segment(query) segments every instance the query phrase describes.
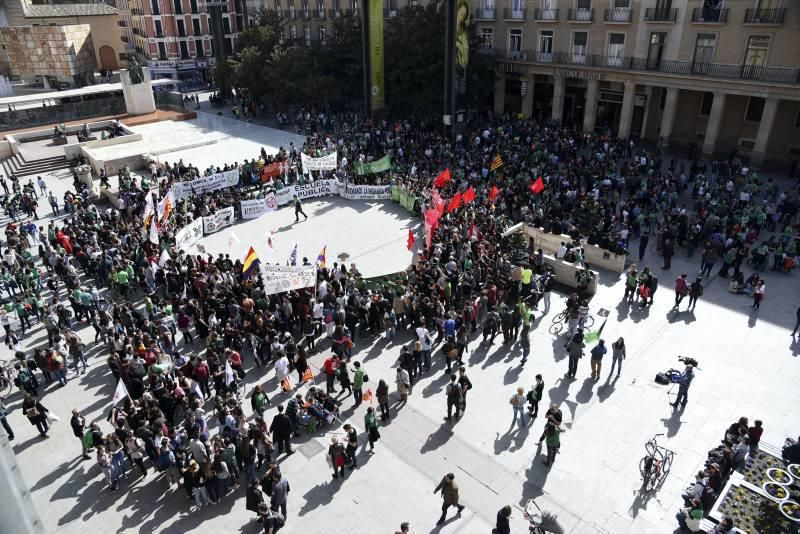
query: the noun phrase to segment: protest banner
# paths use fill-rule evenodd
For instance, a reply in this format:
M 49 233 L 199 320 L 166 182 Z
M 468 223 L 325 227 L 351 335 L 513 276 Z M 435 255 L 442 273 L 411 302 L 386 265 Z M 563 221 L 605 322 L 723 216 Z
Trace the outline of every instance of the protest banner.
M 272 211 L 277 207 L 277 201 L 275 193 L 270 193 L 264 199 L 244 200 L 240 202 L 241 207 L 242 219 L 254 219 Z
M 175 245 L 177 250 L 186 250 L 202 239 L 203 235 L 203 218 L 198 218 L 193 221 L 176 232 L 175 237 Z
M 270 164 L 264 165 L 261 170 L 260 173 L 261 180 L 264 182 L 268 182 L 270 178 L 276 177 L 287 174 L 289 169 L 289 164 L 287 160 L 283 162 L 278 162 Z
M 233 224 L 234 220 L 234 209 L 232 205 L 228 207 L 220 210 L 209 216 L 202 218 L 203 222 L 203 231 L 205 235 L 211 234 Z
M 179 200 L 185 198 L 235 186 L 239 183 L 239 169 L 235 169 L 203 177 L 200 177 L 190 181 L 177 182 L 172 185 L 172 189 L 175 200 Z
M 316 281 L 316 266 L 287 266 L 263 264 L 261 268 L 262 281 L 267 295 L 279 293 L 314 286 Z
M 381 158 L 372 162 L 364 163 L 357 161 L 354 164 L 355 175 L 360 175 L 376 173 L 389 170 L 391 169 L 391 161 L 389 155 L 386 155 Z
M 310 171 L 335 170 L 337 167 L 337 154 L 335 151 L 330 154 L 317 158 L 313 158 L 301 152 L 301 161 L 303 169 L 303 173 L 306 174 Z
M 336 180 L 330 179 L 318 180 L 305 184 L 298 184 L 286 187 L 276 191 L 277 205 L 280 206 L 291 203 L 295 194 L 301 201 L 308 198 L 314 198 L 328 195 L 337 194 L 338 190 Z
M 391 199 L 391 186 L 387 185 L 383 186 L 355 185 L 348 185 L 339 186 L 339 195 L 344 198 L 352 200 L 364 200 L 387 199 Z

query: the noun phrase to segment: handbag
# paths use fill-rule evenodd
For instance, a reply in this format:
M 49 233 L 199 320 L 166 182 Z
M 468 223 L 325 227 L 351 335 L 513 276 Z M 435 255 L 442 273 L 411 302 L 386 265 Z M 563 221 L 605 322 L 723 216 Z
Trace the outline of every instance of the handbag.
M 369 380 L 369 378 L 367 374 L 365 373 L 363 376 L 363 382 L 368 382 Z
M 25 413 L 28 418 L 32 418 L 36 417 L 40 415 L 40 413 L 36 407 L 32 407 L 32 408 L 27 409 Z
M 55 414 L 51 412 L 48 412 L 47 415 L 47 420 L 50 422 L 59 422 L 60 420 L 60 418 Z

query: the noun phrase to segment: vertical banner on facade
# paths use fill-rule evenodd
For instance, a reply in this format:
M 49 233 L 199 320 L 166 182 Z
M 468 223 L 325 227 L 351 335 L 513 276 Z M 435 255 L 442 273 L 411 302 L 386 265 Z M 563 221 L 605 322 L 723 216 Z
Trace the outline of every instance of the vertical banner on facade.
M 370 103 L 371 111 L 375 112 L 385 108 L 384 76 L 384 33 L 383 0 L 369 0 L 369 33 L 371 88 Z
M 467 69 L 469 61 L 469 48 L 471 13 L 469 0 L 456 0 L 455 18 L 454 23 L 455 56 L 453 82 L 454 86 L 453 91 L 454 96 L 453 109 L 454 115 L 453 119 L 454 125 L 465 121 L 466 105 L 466 87 Z

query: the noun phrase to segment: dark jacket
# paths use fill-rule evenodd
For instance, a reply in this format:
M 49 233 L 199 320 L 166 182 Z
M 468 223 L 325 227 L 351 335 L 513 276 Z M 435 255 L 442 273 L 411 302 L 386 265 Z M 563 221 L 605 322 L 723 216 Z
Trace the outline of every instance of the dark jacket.
M 84 434 L 85 424 L 85 419 L 77 415 L 72 415 L 70 422 L 74 435 L 79 438 L 83 438 Z
M 273 435 L 274 439 L 283 439 L 287 438 L 291 435 L 292 427 L 291 421 L 287 415 L 278 413 L 273 419 L 270 428 Z

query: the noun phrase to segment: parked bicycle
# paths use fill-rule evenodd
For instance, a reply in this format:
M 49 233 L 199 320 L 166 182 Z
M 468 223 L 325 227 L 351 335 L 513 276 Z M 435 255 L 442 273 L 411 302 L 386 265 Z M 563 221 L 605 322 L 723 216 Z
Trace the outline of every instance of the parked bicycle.
M 4 399 L 9 395 L 10 395 L 14 388 L 14 383 L 16 376 L 16 370 L 14 367 L 12 362 L 5 360 L 0 360 L 0 398 Z
M 565 329 L 568 322 L 570 313 L 568 309 L 566 309 L 555 315 L 552 320 L 552 324 L 549 329 L 549 332 L 553 335 L 558 335 Z M 589 314 L 584 322 L 583 327 L 585 329 L 591 328 L 594 324 L 595 320 L 593 316 Z
M 564 530 L 557 521 L 557 516 L 545 510 L 541 510 L 533 499 L 529 499 L 526 504 L 524 510 L 524 514 L 529 523 L 529 532 L 535 534 L 544 534 L 548 533 L 555 534 L 563 534 Z
M 657 434 L 647 442 L 645 446 L 647 453 L 640 461 L 640 471 L 643 481 L 642 486 L 645 491 L 652 491 L 660 487 L 666 478 L 673 462 L 674 452 L 658 445 L 657 438 L 664 434 Z

